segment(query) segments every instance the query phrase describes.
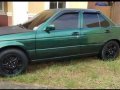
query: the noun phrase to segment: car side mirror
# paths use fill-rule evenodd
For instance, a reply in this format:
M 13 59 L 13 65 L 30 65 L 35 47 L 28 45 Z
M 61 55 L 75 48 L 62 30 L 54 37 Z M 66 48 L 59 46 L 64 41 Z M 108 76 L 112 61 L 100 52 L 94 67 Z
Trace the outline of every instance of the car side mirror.
M 51 33 L 49 32 L 55 30 L 55 26 L 54 25 L 50 25 L 46 27 L 45 31 L 49 33 Z
M 38 29 L 38 25 L 37 27 L 34 27 L 33 30 L 37 30 Z

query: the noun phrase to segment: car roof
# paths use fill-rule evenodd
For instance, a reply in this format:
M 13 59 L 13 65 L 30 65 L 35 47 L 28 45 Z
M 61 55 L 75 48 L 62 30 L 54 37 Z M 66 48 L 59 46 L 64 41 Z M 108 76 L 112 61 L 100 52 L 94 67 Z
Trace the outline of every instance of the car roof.
M 99 10 L 93 9 L 81 9 L 77 8 L 79 9 L 75 8 L 77 9 L 73 8 L 63 8 L 61 9 L 50 9 L 48 10 L 59 11 L 77 11 L 90 12 L 101 12 Z

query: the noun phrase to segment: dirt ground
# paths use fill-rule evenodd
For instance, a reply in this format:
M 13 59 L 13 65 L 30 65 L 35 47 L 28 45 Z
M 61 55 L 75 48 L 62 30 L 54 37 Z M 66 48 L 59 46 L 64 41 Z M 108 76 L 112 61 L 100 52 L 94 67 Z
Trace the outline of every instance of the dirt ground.
M 28 84 L 24 84 L 18 83 L 7 81 L 0 81 L 0 89 L 54 89 L 52 87 L 44 86 L 36 85 Z

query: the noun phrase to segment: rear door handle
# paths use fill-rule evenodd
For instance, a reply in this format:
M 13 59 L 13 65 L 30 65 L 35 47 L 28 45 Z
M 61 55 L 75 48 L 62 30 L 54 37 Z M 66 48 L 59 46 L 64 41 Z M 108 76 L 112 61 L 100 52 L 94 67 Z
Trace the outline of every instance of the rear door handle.
M 110 33 L 110 30 L 106 30 L 105 33 Z

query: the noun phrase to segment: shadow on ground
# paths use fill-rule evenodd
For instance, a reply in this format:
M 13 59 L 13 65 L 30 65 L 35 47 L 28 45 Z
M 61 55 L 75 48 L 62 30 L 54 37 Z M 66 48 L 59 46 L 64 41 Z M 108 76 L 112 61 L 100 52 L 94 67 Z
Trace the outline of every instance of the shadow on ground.
M 94 60 L 98 60 L 97 57 L 93 56 L 82 57 L 84 56 L 81 57 L 77 56 L 79 57 L 75 57 L 60 59 L 55 59 L 51 60 L 39 61 L 31 62 L 29 65 L 26 73 L 29 73 L 27 72 L 32 73 L 38 70 L 42 70 L 48 67 L 50 67 L 54 65 L 55 64 L 58 66 L 64 67 L 62 66 L 68 66 L 72 64 L 70 63 L 73 62 L 75 63 L 71 63 L 74 64 L 84 62 L 88 63 Z

